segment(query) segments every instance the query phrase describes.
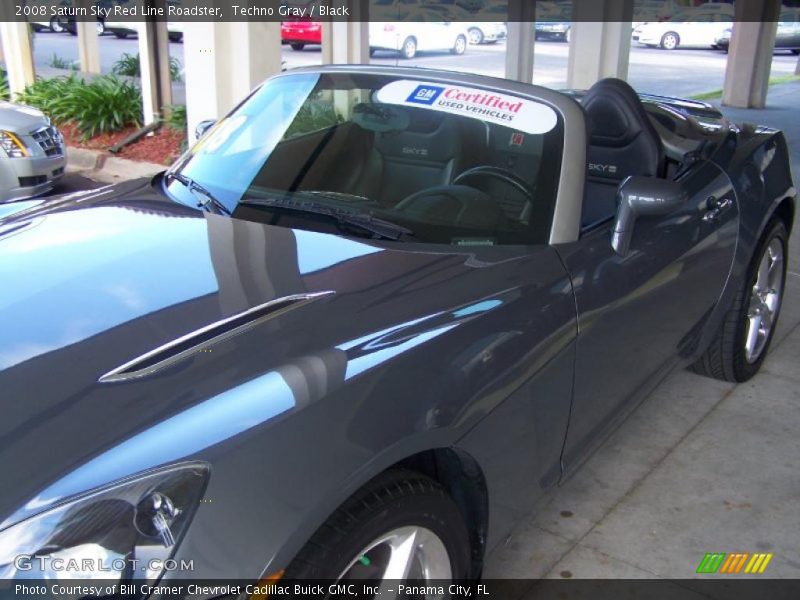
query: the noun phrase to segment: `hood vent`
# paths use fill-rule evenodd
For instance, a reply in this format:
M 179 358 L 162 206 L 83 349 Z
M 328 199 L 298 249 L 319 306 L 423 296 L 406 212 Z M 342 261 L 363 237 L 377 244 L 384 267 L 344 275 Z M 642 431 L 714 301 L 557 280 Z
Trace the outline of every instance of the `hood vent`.
M 200 352 L 240 334 L 273 317 L 322 297 L 334 294 L 333 290 L 323 292 L 293 295 L 275 299 L 200 328 L 154 349 L 106 373 L 99 378 L 99 383 L 123 382 L 148 376 L 195 355 Z

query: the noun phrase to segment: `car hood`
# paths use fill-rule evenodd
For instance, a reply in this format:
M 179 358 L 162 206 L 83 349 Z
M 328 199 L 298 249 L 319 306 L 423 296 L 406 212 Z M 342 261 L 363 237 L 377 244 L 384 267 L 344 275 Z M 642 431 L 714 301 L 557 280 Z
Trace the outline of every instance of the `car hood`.
M 49 125 L 49 121 L 41 111 L 32 107 L 4 102 L 0 102 L 0 129 L 11 131 L 14 133 L 26 134 L 42 127 Z
M 384 245 L 330 235 L 276 227 L 205 213 L 164 200 L 145 186 L 129 184 L 124 194 L 119 188 L 49 202 L 46 210 L 34 206 L 0 222 L 0 276 L 6 283 L 0 302 L 4 325 L 0 330 L 0 410 L 0 469 L 4 474 L 4 493 L 0 495 L 0 528 L 59 500 L 154 466 L 192 455 L 223 438 L 272 418 L 285 411 L 286 387 L 274 374 L 300 357 L 312 356 L 340 372 L 338 384 L 454 327 L 460 319 L 471 319 L 503 303 L 503 298 L 484 299 L 509 285 L 509 251 L 505 249 L 495 279 L 484 274 L 493 264 L 492 248 L 473 252 L 389 243 Z M 271 312 L 246 331 L 205 348 L 152 375 L 119 382 L 102 383 L 99 378 L 126 363 L 217 324 L 287 298 L 307 298 L 295 306 Z M 154 440 L 159 423 L 185 418 L 209 410 L 217 428 L 202 435 Z M 216 413 L 227 394 L 255 385 L 272 403 L 251 407 L 246 401 L 233 403 L 234 409 Z M 305 390 L 306 405 L 325 396 L 321 390 Z M 145 435 L 145 451 L 132 450 L 130 446 Z M 385 341 L 363 350 L 376 335 Z

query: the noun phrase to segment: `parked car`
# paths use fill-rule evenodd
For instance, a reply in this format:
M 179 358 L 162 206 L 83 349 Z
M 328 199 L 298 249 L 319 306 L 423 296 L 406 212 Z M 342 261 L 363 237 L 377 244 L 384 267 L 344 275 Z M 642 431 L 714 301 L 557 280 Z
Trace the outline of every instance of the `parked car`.
M 501 21 L 474 21 L 475 17 L 481 13 L 471 13 L 459 5 L 452 4 L 450 5 L 436 5 L 428 7 L 432 10 L 438 12 L 441 16 L 442 21 L 447 22 L 457 22 L 467 30 L 470 44 L 476 45 L 485 44 L 493 44 L 507 37 L 507 28 L 505 22 Z
M 301 21 L 285 21 L 281 23 L 281 36 L 282 42 L 290 45 L 292 49 L 298 51 L 303 50 L 307 44 L 318 45 L 322 43 L 322 27 L 319 21 L 303 20 Z
M 708 12 L 687 11 L 677 14 L 669 21 L 645 23 L 635 28 L 632 34 L 632 40 L 646 46 L 653 47 L 657 46 L 667 50 L 673 50 L 679 47 L 712 47 L 716 44 L 716 40 L 725 29 L 731 27 L 734 18 L 725 11 Z
M 800 17 L 797 11 L 785 11 L 780 14 L 780 19 L 777 25 L 775 45 L 775 49 L 782 50 L 788 50 L 795 54 L 800 54 Z M 728 27 L 715 39 L 715 45 L 726 52 L 728 52 L 732 33 L 732 27 Z
M 449 51 L 453 54 L 460 55 L 465 53 L 470 35 L 462 23 L 448 22 L 436 21 L 440 16 L 436 11 L 425 9 L 418 9 L 415 14 L 416 21 L 370 22 L 369 27 L 369 43 L 371 55 L 380 50 L 388 50 L 400 53 L 401 57 L 408 59 L 415 57 L 418 51 Z
M 28 202 L 0 222 L 0 278 L 3 282 L 0 375 L 3 398 L 0 509 L 0 579 L 78 578 L 164 586 L 188 573 L 163 568 L 192 561 L 191 579 L 283 582 L 366 579 L 379 590 L 387 578 L 432 585 L 479 576 L 484 557 L 553 485 L 563 481 L 671 370 L 684 367 L 729 381 L 748 381 L 764 362 L 780 311 L 795 201 L 785 136 L 772 128 L 730 125 L 710 104 L 651 97 L 644 103 L 626 83 L 611 78 L 572 96 L 542 87 L 468 74 L 410 68 L 341 65 L 288 70 L 260 86 L 163 174 L 81 194 Z
M 536 39 L 554 39 L 566 42 L 569 42 L 571 38 L 571 27 L 572 23 L 569 21 L 537 21 L 535 24 L 535 35 Z
M 56 181 L 63 175 L 66 163 L 65 146 L 60 132 L 41 111 L 27 106 L 0 101 L 0 203 L 28 198 L 42 194 L 52 189 Z

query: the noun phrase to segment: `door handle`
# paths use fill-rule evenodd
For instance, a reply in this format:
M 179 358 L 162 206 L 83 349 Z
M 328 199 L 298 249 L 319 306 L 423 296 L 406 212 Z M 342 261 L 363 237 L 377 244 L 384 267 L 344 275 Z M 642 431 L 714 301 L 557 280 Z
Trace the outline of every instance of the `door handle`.
M 733 201 L 729 198 L 725 198 L 719 199 L 713 196 L 706 199 L 705 208 L 706 212 L 702 218 L 703 221 L 708 222 L 714 222 L 726 211 L 733 205 Z

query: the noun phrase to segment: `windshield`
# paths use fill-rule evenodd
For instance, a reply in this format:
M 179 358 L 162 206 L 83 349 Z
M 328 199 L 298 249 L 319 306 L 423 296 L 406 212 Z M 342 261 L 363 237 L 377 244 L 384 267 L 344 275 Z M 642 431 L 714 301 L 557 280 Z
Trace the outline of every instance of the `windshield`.
M 197 190 L 202 190 L 238 218 L 289 227 L 378 238 L 388 228 L 405 241 L 460 245 L 536 244 L 548 241 L 561 163 L 563 128 L 557 113 L 547 104 L 494 90 L 377 75 L 300 73 L 271 79 L 218 124 L 179 161 L 165 180 L 169 194 L 187 204 L 198 205 Z

